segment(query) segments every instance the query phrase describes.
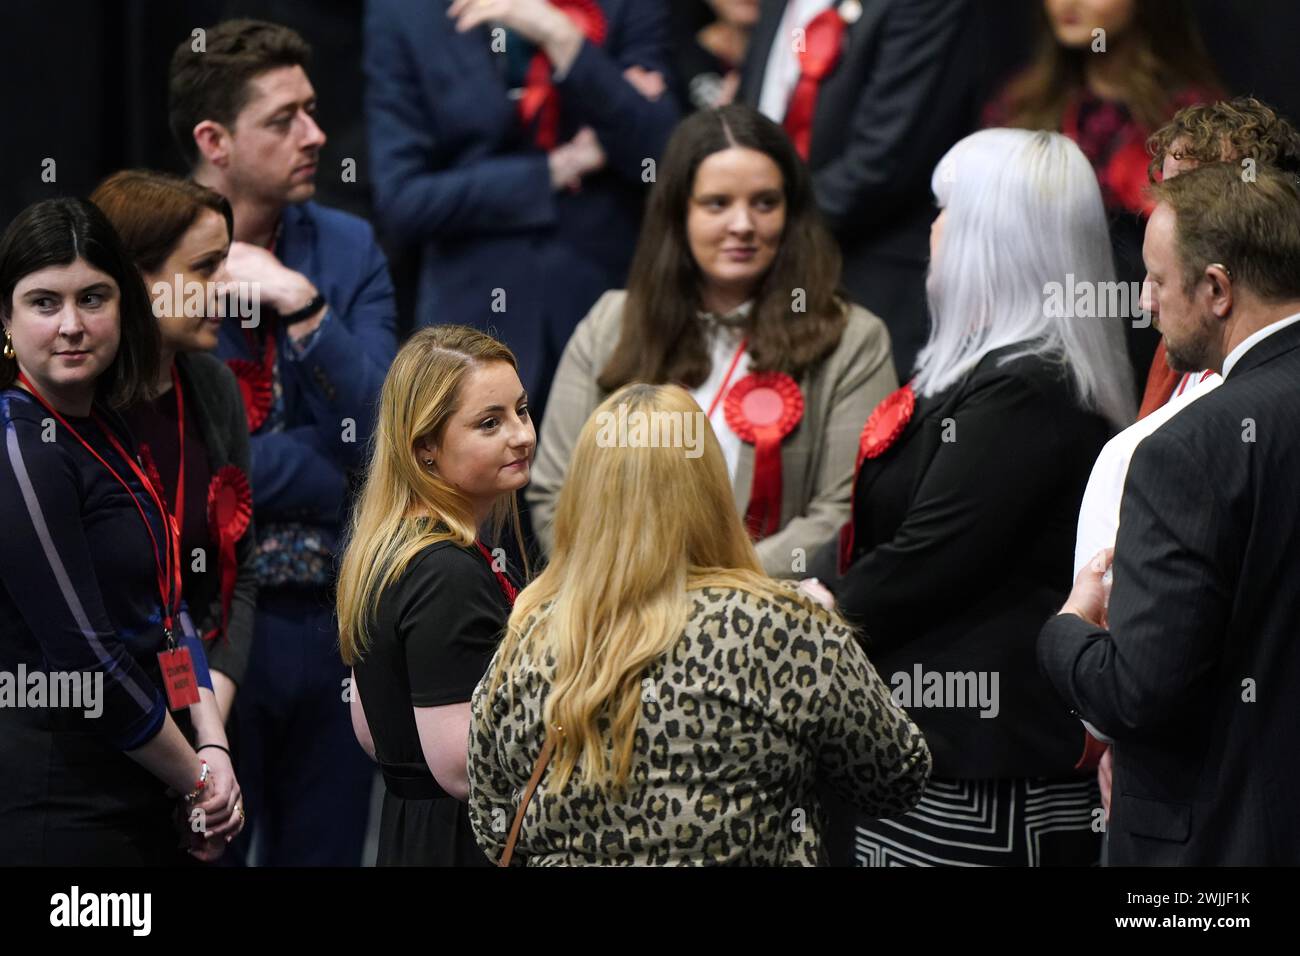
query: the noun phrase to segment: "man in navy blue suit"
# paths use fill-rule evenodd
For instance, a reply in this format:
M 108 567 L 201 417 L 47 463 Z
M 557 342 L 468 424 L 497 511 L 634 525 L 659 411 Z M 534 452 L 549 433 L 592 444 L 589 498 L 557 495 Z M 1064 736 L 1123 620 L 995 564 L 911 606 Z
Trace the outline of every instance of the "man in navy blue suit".
M 296 32 L 274 24 L 236 19 L 186 38 L 172 57 L 169 86 L 169 125 L 197 180 L 227 197 L 234 211 L 234 237 L 227 265 L 231 278 L 257 290 L 260 309 L 253 320 L 232 316 L 222 326 L 218 351 L 240 378 L 252 435 L 252 488 L 259 547 L 256 566 L 260 589 L 255 638 L 246 680 L 237 698 L 239 773 L 261 862 L 272 865 L 359 865 L 374 769 L 352 735 L 346 683 L 348 672 L 338 655 L 331 597 L 335 549 L 348 502 L 349 473 L 361 463 L 380 387 L 396 350 L 396 310 L 387 264 L 369 225 L 354 216 L 313 203 L 314 179 L 326 137 L 314 120 L 315 96 L 305 70 L 311 50 Z
M 572 330 L 603 290 L 622 286 L 639 227 L 641 207 L 659 155 L 676 120 L 676 105 L 664 89 L 668 66 L 667 10 L 661 0 L 464 0 L 416 3 L 399 0 L 368 0 L 365 24 L 366 93 L 376 213 L 381 226 L 395 241 L 422 245 L 416 325 L 458 322 L 494 331 L 515 351 L 533 409 L 541 410 L 553 370 Z

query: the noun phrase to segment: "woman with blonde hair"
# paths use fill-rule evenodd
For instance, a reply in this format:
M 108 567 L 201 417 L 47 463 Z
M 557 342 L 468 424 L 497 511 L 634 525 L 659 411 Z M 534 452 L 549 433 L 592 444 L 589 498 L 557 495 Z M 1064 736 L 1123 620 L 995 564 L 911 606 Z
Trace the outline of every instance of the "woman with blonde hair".
M 508 521 L 520 537 L 515 492 L 527 483 L 535 435 L 513 353 L 498 341 L 466 326 L 439 326 L 418 331 L 399 352 L 384 382 L 368 470 L 341 565 L 337 605 L 343 661 L 353 667 L 351 709 L 358 741 L 381 766 L 386 788 L 380 826 L 378 865 L 487 865 L 470 831 L 463 801 L 467 798 L 466 755 L 470 697 L 497 646 L 517 591 L 500 550 L 491 552 L 481 538 L 486 530 L 495 536 Z
M 502 856 L 518 792 L 541 764 L 540 787 L 526 809 L 517 849 L 529 864 L 814 864 L 821 861 L 818 783 L 870 814 L 898 814 L 913 806 L 929 775 L 930 757 L 924 738 L 891 697 L 845 623 L 793 586 L 768 579 L 736 512 L 722 450 L 700 407 L 680 386 L 636 384 L 618 390 L 602 403 L 578 436 L 566 484 L 558 499 L 552 561 L 518 599 L 501 647 L 473 697 L 469 766 L 471 823 L 480 846 L 493 858 Z M 546 744 L 552 760 L 538 760 Z

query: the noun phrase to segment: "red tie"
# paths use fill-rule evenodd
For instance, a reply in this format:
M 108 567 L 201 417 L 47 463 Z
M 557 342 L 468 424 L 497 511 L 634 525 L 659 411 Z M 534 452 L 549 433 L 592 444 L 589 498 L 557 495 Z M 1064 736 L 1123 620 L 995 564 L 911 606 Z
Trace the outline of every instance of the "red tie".
M 804 47 L 799 53 L 800 76 L 789 103 L 783 125 L 798 152 L 806 161 L 809 157 L 812 122 L 820 83 L 835 65 L 839 57 L 845 24 L 837 10 L 833 7 L 817 15 L 805 28 Z

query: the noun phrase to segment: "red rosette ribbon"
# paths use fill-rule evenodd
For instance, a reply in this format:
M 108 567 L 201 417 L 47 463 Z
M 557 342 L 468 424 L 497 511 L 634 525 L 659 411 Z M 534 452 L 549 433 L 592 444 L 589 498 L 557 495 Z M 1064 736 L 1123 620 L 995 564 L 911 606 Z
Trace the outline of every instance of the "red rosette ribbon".
M 864 460 L 877 458 L 896 442 L 903 432 L 914 414 L 916 402 L 915 393 L 910 382 L 884 398 L 873 411 L 861 432 L 855 469 L 853 486 L 856 490 L 858 475 Z M 854 540 L 852 517 L 841 529 L 839 540 L 839 574 L 845 573 L 851 560 Z
M 253 500 L 250 484 L 244 472 L 235 465 L 226 465 L 217 471 L 209 484 L 207 503 L 209 531 L 218 544 L 222 614 L 220 630 L 224 633 L 227 625 L 238 572 L 235 545 L 249 528 L 253 510 Z
M 725 399 L 724 411 L 727 424 L 737 436 L 755 446 L 752 490 L 745 521 L 752 537 L 758 540 L 779 530 L 782 490 L 781 442 L 801 421 L 804 411 L 804 400 L 798 385 L 792 377 L 782 372 L 761 372 L 748 374 L 733 386 Z
M 915 410 L 916 396 L 909 382 L 884 398 L 877 406 L 868 419 L 861 434 L 856 467 L 860 468 L 863 459 L 879 457 L 895 442 L 905 429 Z
M 250 434 L 256 432 L 268 417 L 273 402 L 272 375 L 264 365 L 256 361 L 244 359 L 230 359 L 226 363 L 236 377 L 247 418 Z
M 535 141 L 540 148 L 548 152 L 557 146 L 559 118 L 559 99 L 551 78 L 552 66 L 545 54 L 539 51 L 530 62 L 518 108 L 520 118 L 526 129 L 536 123 Z M 606 42 L 607 22 L 604 13 L 594 0 L 551 0 L 551 4 L 573 20 L 588 40 L 599 46 Z

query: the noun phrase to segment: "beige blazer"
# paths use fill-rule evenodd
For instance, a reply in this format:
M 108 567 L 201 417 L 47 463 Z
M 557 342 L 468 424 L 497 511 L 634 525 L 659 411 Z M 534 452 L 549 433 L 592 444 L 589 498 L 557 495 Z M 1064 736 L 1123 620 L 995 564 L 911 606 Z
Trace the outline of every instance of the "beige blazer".
M 804 418 L 782 445 L 782 497 L 780 530 L 755 545 L 765 570 L 774 577 L 802 577 L 814 551 L 836 536 L 850 516 L 852 480 L 861 429 L 875 406 L 897 386 L 888 333 L 880 318 L 854 304 L 838 347 L 799 383 L 805 400 Z M 619 340 L 626 291 L 606 291 L 576 328 L 560 361 L 544 414 L 531 483 L 526 491 L 534 528 L 544 550 L 549 554 L 552 544 L 551 528 L 557 499 L 578 436 L 587 419 L 607 395 L 596 382 Z M 736 507 L 743 516 L 748 505 L 752 481 L 754 446 L 743 442 L 733 485 Z

